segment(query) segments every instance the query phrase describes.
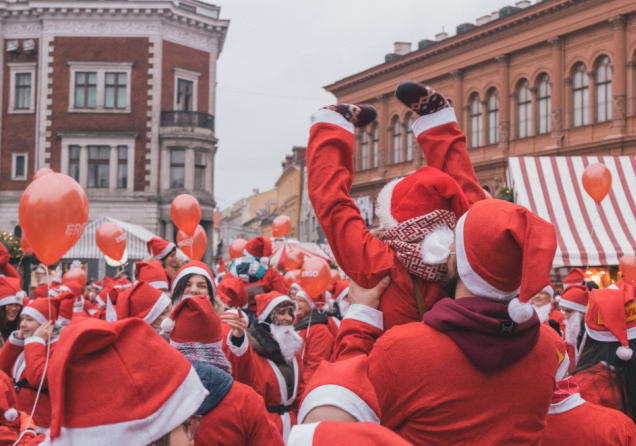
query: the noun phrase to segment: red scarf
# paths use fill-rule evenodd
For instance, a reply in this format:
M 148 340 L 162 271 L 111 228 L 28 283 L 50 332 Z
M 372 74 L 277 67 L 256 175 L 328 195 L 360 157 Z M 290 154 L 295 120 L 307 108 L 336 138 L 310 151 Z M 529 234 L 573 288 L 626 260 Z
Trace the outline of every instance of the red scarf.
M 556 387 L 552 399 L 551 404 L 557 404 L 578 393 L 580 393 L 578 385 L 573 376 L 571 376 L 556 382 Z

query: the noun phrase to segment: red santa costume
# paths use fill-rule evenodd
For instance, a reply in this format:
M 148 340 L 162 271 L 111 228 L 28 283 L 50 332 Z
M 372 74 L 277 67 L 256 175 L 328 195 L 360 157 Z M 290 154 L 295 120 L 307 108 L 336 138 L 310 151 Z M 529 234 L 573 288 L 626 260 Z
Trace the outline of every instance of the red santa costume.
M 177 247 L 175 243 L 167 241 L 157 237 L 152 237 L 147 243 L 147 249 L 151 257 L 156 259 L 162 261 L 168 257 Z M 169 281 L 173 279 L 174 272 L 172 273 L 164 266 L 165 275 Z
M 296 299 L 303 298 L 312 309 L 309 313 L 302 315 L 298 315 L 294 327 L 303 341 L 301 352 L 301 358 L 303 366 L 303 379 L 305 383 L 309 382 L 315 371 L 323 360 L 328 360 L 331 358 L 334 342 L 334 337 L 329 328 L 329 315 L 325 313 L 326 307 L 325 296 L 323 292 L 317 299 L 312 299 L 303 288 L 296 293 Z
M 435 168 L 425 167 L 402 179 L 392 181 L 380 192 L 377 202 L 377 213 L 384 231 L 379 239 L 372 235 L 349 193 L 353 179 L 354 126 L 336 111 L 324 109 L 313 114 L 307 157 L 309 197 L 338 264 L 353 281 L 366 288 L 371 288 L 387 275 L 391 276 L 391 283 L 383 295 L 380 306 L 387 329 L 395 325 L 421 320 L 422 314 L 441 298 L 439 281 L 445 272 L 444 260 L 448 253 L 445 248 L 452 240 L 452 231 L 458 218 L 469 208 L 469 202 L 458 183 L 448 175 Z M 424 133 L 437 132 L 436 128 L 457 127 L 452 109 L 420 117 L 413 126 L 418 141 L 429 142 Z M 434 138 L 436 146 L 431 149 L 442 152 L 455 152 L 447 147 L 456 144 L 461 145 L 461 140 L 449 134 L 449 138 Z M 454 167 L 473 172 L 469 162 Z M 413 298 L 418 296 L 416 285 L 423 299 Z M 455 160 L 449 160 L 449 165 L 454 165 Z
M 377 424 L 365 422 L 353 423 L 348 423 L 332 421 L 322 421 L 322 422 L 306 424 L 294 426 L 286 446 L 350 446 L 354 445 L 377 446 L 412 446 L 412 444 L 405 440 L 395 433 L 388 429 Z
M 4 306 L 14 304 L 20 305 L 22 307 L 26 306 L 30 301 L 25 292 L 21 290 L 20 279 L 12 277 L 2 276 L 0 279 L 0 306 Z M 14 321 L 5 320 L 5 327 L 1 334 L 2 344 L 11 335 L 11 331 L 19 326 L 20 318 L 19 311 Z
M 569 286 L 574 285 L 585 285 L 585 275 L 584 271 L 580 268 L 572 268 L 565 277 L 563 281 L 563 290 L 565 291 Z
M 167 294 L 148 283 L 139 280 L 135 285 L 118 295 L 117 301 L 115 307 L 117 315 L 117 320 L 120 320 L 132 317 L 142 319 L 150 325 L 154 323 L 172 302 Z
M 23 446 L 39 444 L 43 440 L 44 436 L 39 436 L 36 441 L 36 433 L 35 426 L 32 420 L 29 422 L 30 417 L 28 413 L 16 410 L 17 400 L 17 396 L 13 386 L 13 382 L 6 373 L 0 371 L 0 444 L 10 446 L 16 444 L 16 446 Z M 17 442 L 20 435 L 23 435 L 19 442 Z
M 125 445 L 147 445 L 165 436 L 194 415 L 208 394 L 188 360 L 163 340 L 142 320 L 134 318 L 108 323 L 92 317 L 71 324 L 64 330 L 58 351 L 51 361 L 50 370 L 52 416 L 51 427 L 44 444 L 49 445 L 80 445 L 103 446 L 116 444 Z M 107 390 L 95 383 L 114 383 Z
M 222 301 L 231 308 L 236 308 L 247 309 L 249 296 L 247 289 L 244 283 L 240 278 L 228 276 L 223 279 L 217 286 L 217 292 Z
M 142 281 L 159 290 L 164 291 L 168 291 L 170 287 L 163 267 L 159 261 L 151 261 L 149 262 L 135 262 L 135 276 L 138 281 Z
M 49 428 L 51 419 L 51 408 L 48 391 L 48 376 L 43 377 L 47 361 L 47 343 L 41 338 L 37 336 L 31 336 L 26 339 L 18 339 L 14 331 L 0 352 L 0 369 L 12 377 L 18 396 L 18 409 L 29 413 L 33 411 L 38 388 L 41 382 L 43 391 L 39 396 L 33 419 L 38 428 Z M 60 300 L 56 298 L 34 300 L 22 310 L 22 315 L 27 315 L 42 324 L 48 321 L 54 323 L 57 319 Z M 54 333 L 48 342 L 50 349 L 49 358 L 53 358 L 59 335 Z
M 200 275 L 207 281 L 208 287 L 208 299 L 213 299 L 216 294 L 216 285 L 211 271 L 205 263 L 198 261 L 192 260 L 181 267 L 177 272 L 171 283 L 171 293 L 172 291 L 171 299 L 176 306 L 180 301 L 188 296 L 182 294 L 177 296 L 176 286 L 181 282 L 186 281 L 186 279 L 192 275 Z
M 282 345 L 260 325 L 267 321 L 276 307 L 283 304 L 294 305 L 290 297 L 274 292 L 256 295 L 257 322 L 247 330 L 242 339 L 232 341 L 232 332 L 228 333 L 228 350 L 229 358 L 238 380 L 250 386 L 263 397 L 270 417 L 286 441 L 292 426 L 296 424 L 296 417 L 292 408 L 302 393 L 304 385 L 302 379 L 302 362 L 299 357 L 302 340 L 291 327 L 279 327 L 272 323 L 269 331 L 288 330 L 284 337 L 286 345 Z
M 551 398 L 558 356 L 550 332 L 551 328 L 540 323 L 528 301 L 549 283 L 556 242 L 554 227 L 522 207 L 499 200 L 484 200 L 475 204 L 458 222 L 455 241 L 458 277 L 473 297 L 456 296 L 455 300 L 443 299 L 424 315 L 423 322 L 395 327 L 377 340 L 368 358 L 368 375 L 377 392 L 382 412 L 382 424 L 414 444 L 539 444 Z M 409 391 L 395 391 L 406 387 Z
M 583 345 L 580 338 L 580 333 L 584 324 L 584 318 L 587 311 L 587 306 L 589 298 L 589 292 L 587 287 L 583 285 L 570 285 L 563 293 L 559 302 L 560 307 L 564 309 L 571 310 L 571 315 L 566 319 L 564 319 L 564 338 L 568 348 L 568 353 L 573 369 L 580 355 L 580 349 Z

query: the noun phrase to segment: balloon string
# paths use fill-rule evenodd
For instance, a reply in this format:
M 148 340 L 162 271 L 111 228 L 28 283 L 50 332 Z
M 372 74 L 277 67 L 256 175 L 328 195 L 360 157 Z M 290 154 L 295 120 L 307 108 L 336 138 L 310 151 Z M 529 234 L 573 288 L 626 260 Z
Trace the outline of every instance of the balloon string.
M 22 254 L 18 263 L 18 267 L 22 265 L 21 264 L 25 256 L 25 254 L 23 251 Z
M 34 413 L 36 409 L 39 398 L 41 394 L 48 367 L 50 355 L 50 348 L 51 340 L 49 337 L 49 341 L 46 344 L 46 355 L 45 364 L 41 380 L 40 381 L 37 392 L 32 411 L 31 412 L 30 417 L 26 425 L 28 427 L 31 423 L 33 419 Z M 51 287 L 51 283 L 50 274 L 47 266 L 42 264 L 40 266 L 44 267 L 46 275 L 47 292 L 48 310 L 49 320 L 51 316 L 51 299 L 49 291 Z M 24 435 L 29 429 L 24 429 L 16 441 L 12 446 L 17 446 L 20 442 Z
M 189 239 L 190 239 L 190 260 L 193 260 L 193 246 L 194 240 L 192 235 Z
M 595 227 L 596 223 L 600 217 L 600 212 L 601 210 L 600 203 L 596 203 L 596 210 L 597 212 L 595 217 L 593 221 L 592 222 L 591 234 L 586 253 L 586 258 L 587 262 L 586 269 L 587 271 L 589 269 L 590 261 L 590 254 L 592 247 L 593 240 L 595 233 Z

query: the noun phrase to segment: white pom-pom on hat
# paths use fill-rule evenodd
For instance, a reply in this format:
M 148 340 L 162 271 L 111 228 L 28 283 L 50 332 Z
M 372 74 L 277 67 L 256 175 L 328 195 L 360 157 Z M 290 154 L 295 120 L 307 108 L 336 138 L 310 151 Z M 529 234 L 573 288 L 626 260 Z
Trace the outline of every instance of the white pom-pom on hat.
M 4 412 L 4 417 L 7 421 L 11 422 L 17 419 L 18 413 L 16 409 L 15 408 L 11 408 Z
M 425 237 L 421 245 L 421 251 L 422 259 L 425 264 L 434 265 L 444 263 L 446 262 L 450 253 L 450 246 L 454 239 L 454 233 L 449 227 L 441 226 L 435 229 Z
M 522 303 L 518 298 L 514 298 L 509 302 L 508 309 L 509 314 L 512 320 L 517 323 L 522 323 L 526 322 L 531 319 L 534 313 L 534 309 L 531 304 L 527 303 Z
M 161 330 L 167 333 L 169 333 L 173 331 L 175 326 L 175 321 L 170 318 L 166 318 L 162 321 L 161 326 Z
M 622 360 L 627 361 L 631 359 L 633 355 L 633 350 L 629 347 L 624 346 L 620 346 L 617 350 L 617 356 Z

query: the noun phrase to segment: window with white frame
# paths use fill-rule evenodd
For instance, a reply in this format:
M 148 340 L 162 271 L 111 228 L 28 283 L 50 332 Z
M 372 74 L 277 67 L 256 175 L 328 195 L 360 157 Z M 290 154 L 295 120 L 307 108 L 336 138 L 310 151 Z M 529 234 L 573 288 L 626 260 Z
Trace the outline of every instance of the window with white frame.
M 27 180 L 28 158 L 28 153 L 12 153 L 12 180 Z
M 573 94 L 573 123 L 575 127 L 589 124 L 589 115 L 588 111 L 589 107 L 589 80 L 586 71 L 586 66 L 582 63 L 578 63 L 573 70 L 572 92 Z
M 361 129 L 361 149 L 360 154 L 361 152 L 360 165 L 360 170 L 365 170 L 369 168 L 368 159 L 369 161 L 369 138 L 366 129 Z
M 495 144 L 499 142 L 499 100 L 498 91 L 493 87 L 488 93 L 487 105 L 488 127 L 488 144 Z
M 598 64 L 596 72 L 596 122 L 602 122 L 612 120 L 612 69 L 609 58 L 607 56 L 603 56 Z
M 402 162 L 402 126 L 398 116 L 394 116 L 392 122 L 393 151 L 392 155 L 392 162 L 395 164 Z
M 70 62 L 70 85 L 69 112 L 128 113 L 131 109 L 131 86 L 132 63 L 84 62 Z
M 207 157 L 205 152 L 198 150 L 195 153 L 195 167 L 194 171 L 195 175 L 194 180 L 194 190 L 205 190 L 205 181 L 207 162 Z
M 79 183 L 80 181 L 80 149 L 81 149 L 79 145 L 70 145 L 69 148 L 68 174 Z
M 471 98 L 470 103 L 470 147 L 474 148 L 481 146 L 482 134 L 482 106 L 479 94 L 475 93 Z
M 121 146 L 117 146 L 117 156 L 118 160 L 117 165 L 117 189 L 127 189 L 128 183 L 128 147 L 124 145 L 119 145 Z
M 197 103 L 198 81 L 201 74 L 180 68 L 174 68 L 175 78 L 174 85 L 175 91 L 174 110 L 181 111 L 197 111 Z
M 538 115 L 539 120 L 538 133 L 541 134 L 549 133 L 551 130 L 551 86 L 549 77 L 547 74 L 543 74 L 540 78 L 539 82 L 537 102 L 538 101 Z
M 9 108 L 9 113 L 33 113 L 35 110 L 35 63 L 9 63 L 10 73 Z
M 532 120 L 532 97 L 529 82 L 525 79 L 520 82 L 518 90 L 518 99 L 517 103 L 518 115 L 518 137 L 523 138 L 531 136 Z
M 379 161 L 379 123 L 375 122 L 372 129 L 372 159 L 373 157 L 372 164 L 373 168 L 377 168 Z
M 413 132 L 412 128 L 413 124 L 413 115 L 409 112 L 406 119 L 406 161 L 412 161 L 413 157 Z
M 170 189 L 181 189 L 185 188 L 185 149 L 172 149 L 170 152 Z
M 88 146 L 88 188 L 109 188 L 110 158 L 110 146 Z

